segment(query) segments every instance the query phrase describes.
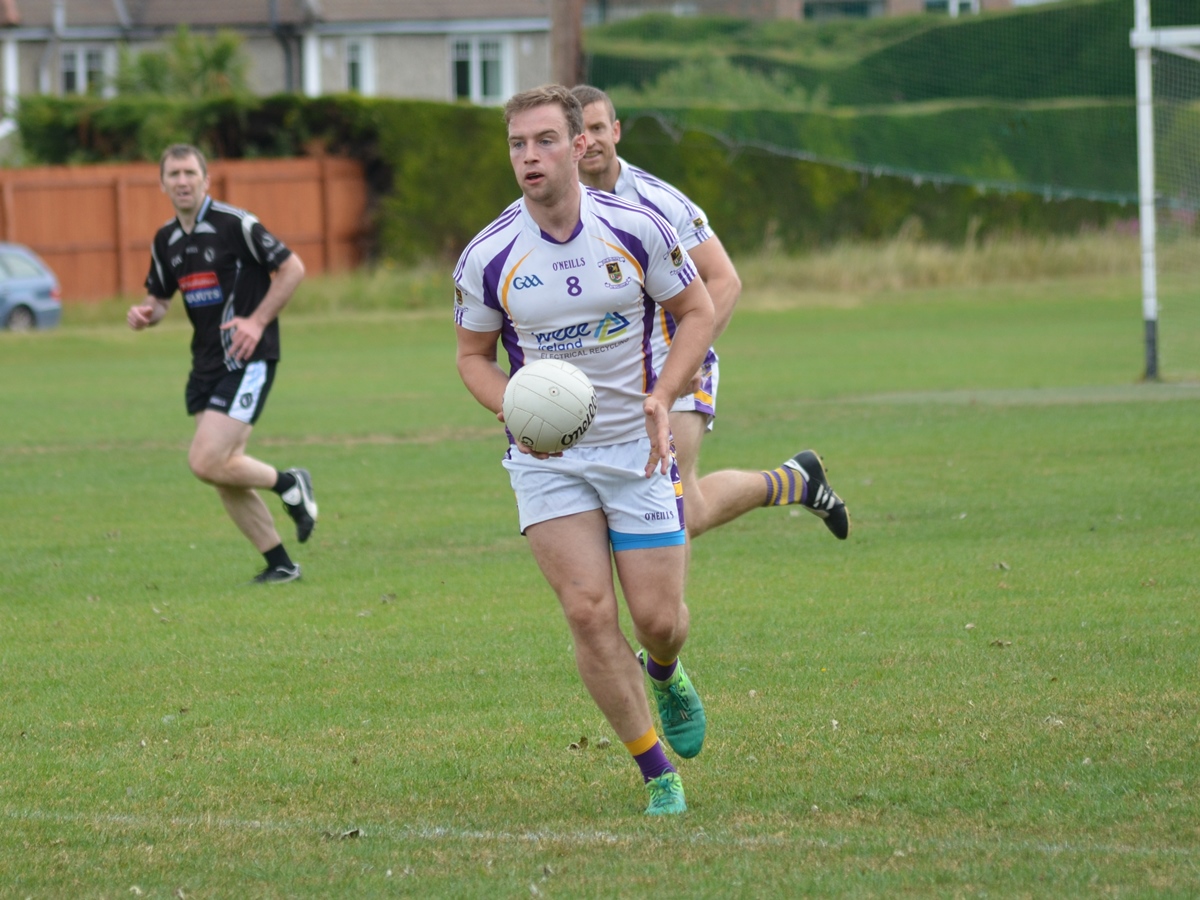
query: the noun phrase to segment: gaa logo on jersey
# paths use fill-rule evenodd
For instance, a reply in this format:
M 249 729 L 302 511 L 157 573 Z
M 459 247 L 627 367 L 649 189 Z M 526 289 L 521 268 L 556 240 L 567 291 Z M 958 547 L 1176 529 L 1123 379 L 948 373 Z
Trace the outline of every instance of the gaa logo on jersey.
M 537 275 L 531 275 L 529 276 L 519 276 L 513 279 L 512 285 L 515 290 L 521 290 L 527 288 L 541 286 L 544 284 Z
M 622 284 L 624 281 L 624 276 L 621 270 L 619 261 L 614 261 L 605 263 L 609 279 L 614 284 Z
M 189 307 L 199 307 L 219 304 L 223 302 L 223 295 L 218 278 L 215 272 L 190 273 L 179 278 L 179 284 L 185 303 Z
M 669 255 L 673 265 L 677 268 L 683 265 L 683 253 L 679 244 L 676 244 L 671 250 Z

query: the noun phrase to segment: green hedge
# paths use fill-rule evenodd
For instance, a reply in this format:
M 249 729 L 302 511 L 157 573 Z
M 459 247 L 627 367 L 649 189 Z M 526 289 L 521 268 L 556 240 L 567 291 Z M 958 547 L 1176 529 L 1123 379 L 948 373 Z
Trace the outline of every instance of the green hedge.
M 288 95 L 217 103 L 39 98 L 23 100 L 18 116 L 26 149 L 41 163 L 156 159 L 166 143 L 182 139 L 200 145 L 218 159 L 297 155 L 319 146 L 363 161 L 371 184 L 378 255 L 400 261 L 430 259 L 453 260 L 469 240 L 519 194 L 505 149 L 504 126 L 498 109 L 426 102 L 333 97 L 312 100 Z M 834 240 L 886 238 L 914 220 L 928 237 L 958 242 L 974 220 L 979 234 L 1009 231 L 1048 233 L 1102 226 L 1114 216 L 1132 215 L 1115 204 L 1083 201 L 1049 202 L 1030 194 L 981 192 L 970 186 L 938 185 L 895 177 L 878 177 L 749 148 L 732 152 L 726 144 L 697 130 L 687 130 L 677 139 L 652 118 L 630 120 L 620 147 L 625 157 L 676 184 L 707 210 L 726 245 L 735 253 L 757 250 L 766 240 L 791 252 Z
M 1055 185 L 1057 192 L 1117 200 L 1132 199 L 1137 195 L 1136 114 L 1132 100 L 1033 110 L 998 106 L 955 108 L 923 113 L 838 115 L 828 113 L 657 107 L 620 109 L 624 123 L 644 117 L 660 118 L 679 130 L 693 129 L 736 138 L 736 145 L 764 145 L 785 152 L 802 146 L 804 158 L 832 161 L 864 161 L 864 169 L 905 173 L 939 173 L 942 180 L 1022 187 L 1039 193 L 1041 185 Z
M 819 23 L 731 20 L 716 18 L 675 19 L 665 15 L 651 15 L 590 29 L 585 36 L 589 81 L 605 89 L 618 86 L 644 89 L 671 67 L 703 57 L 724 56 L 743 68 L 781 77 L 783 82 L 812 94 L 819 90 L 832 106 L 859 106 L 963 98 L 1027 100 L 1073 97 L 1134 98 L 1134 65 L 1128 37 L 1134 21 L 1133 0 L 1065 0 L 1057 3 L 954 19 L 944 16 L 913 16 Z M 1197 0 L 1153 0 L 1154 26 L 1196 25 Z
M 980 237 L 1006 233 L 1070 233 L 1086 227 L 1102 227 L 1113 220 L 1137 214 L 1135 208 L 1109 202 L 1082 200 L 1051 200 L 1026 192 L 983 191 L 970 184 L 940 184 L 925 180 L 869 174 L 746 148 L 732 152 L 725 142 L 699 131 L 686 131 L 676 139 L 654 118 L 639 118 L 623 131 L 620 149 L 624 157 L 676 185 L 705 209 L 724 243 L 734 251 L 753 251 L 769 240 L 790 251 L 845 239 L 868 240 L 887 238 L 916 222 L 920 233 L 932 239 L 959 244 L 973 227 Z

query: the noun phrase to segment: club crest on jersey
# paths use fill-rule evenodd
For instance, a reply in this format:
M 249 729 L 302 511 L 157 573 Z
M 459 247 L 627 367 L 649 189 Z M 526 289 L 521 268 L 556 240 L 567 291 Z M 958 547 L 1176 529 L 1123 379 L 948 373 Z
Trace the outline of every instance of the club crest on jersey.
M 624 276 L 621 270 L 619 262 L 614 261 L 606 263 L 606 269 L 611 282 L 618 285 L 624 283 Z
M 464 297 L 461 289 L 456 286 L 455 289 L 455 306 L 462 306 L 464 302 Z
M 702 227 L 705 223 L 703 217 L 697 217 L 692 220 L 693 227 L 698 228 Z
M 670 258 L 674 266 L 678 269 L 683 263 L 683 253 L 679 244 L 677 244 L 670 250 Z

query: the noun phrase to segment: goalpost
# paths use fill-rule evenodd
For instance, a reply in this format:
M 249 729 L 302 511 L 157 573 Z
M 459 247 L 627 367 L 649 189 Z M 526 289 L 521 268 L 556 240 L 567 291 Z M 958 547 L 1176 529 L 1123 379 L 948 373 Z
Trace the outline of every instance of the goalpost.
M 1171 179 L 1172 196 L 1161 196 L 1156 170 L 1155 94 L 1154 85 L 1155 51 L 1200 63 L 1200 27 L 1184 26 L 1153 28 L 1151 22 L 1151 0 L 1135 0 L 1135 23 L 1129 39 L 1135 52 L 1139 203 L 1139 223 L 1141 242 L 1143 317 L 1145 325 L 1145 380 L 1158 380 L 1158 285 L 1157 270 L 1158 224 L 1157 216 L 1160 198 L 1168 203 L 1178 203 L 1195 214 L 1197 197 L 1188 197 L 1183 191 L 1184 179 Z

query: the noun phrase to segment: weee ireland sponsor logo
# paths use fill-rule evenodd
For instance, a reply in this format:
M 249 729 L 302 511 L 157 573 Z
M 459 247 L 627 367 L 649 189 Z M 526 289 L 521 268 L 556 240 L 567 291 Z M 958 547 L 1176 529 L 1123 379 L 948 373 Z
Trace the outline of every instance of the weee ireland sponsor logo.
M 602 344 L 625 336 L 630 326 L 630 320 L 618 312 L 608 312 L 594 328 L 591 323 L 585 322 L 547 332 L 534 332 L 538 350 L 544 353 L 553 353 L 583 348 L 585 338 L 592 337 L 598 343 Z
M 591 334 L 591 324 L 586 322 L 546 332 L 535 332 L 534 336 L 537 342 L 539 351 L 548 352 L 556 352 L 573 349 L 581 348 L 583 344 L 583 338 Z

